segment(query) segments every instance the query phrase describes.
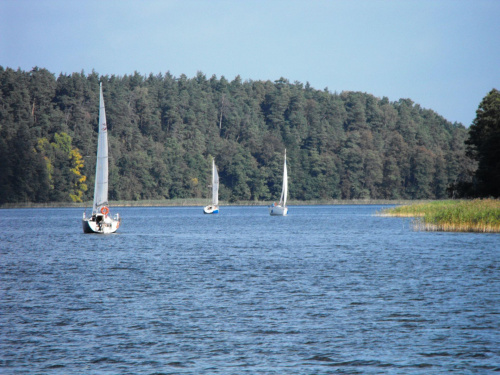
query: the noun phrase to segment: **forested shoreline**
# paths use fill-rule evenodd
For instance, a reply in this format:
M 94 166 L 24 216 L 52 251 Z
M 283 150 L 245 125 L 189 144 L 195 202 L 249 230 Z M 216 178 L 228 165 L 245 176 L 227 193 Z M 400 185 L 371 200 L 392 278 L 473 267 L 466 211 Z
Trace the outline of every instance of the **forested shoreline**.
M 431 202 L 431 200 L 413 200 L 357 199 L 348 200 L 336 199 L 328 200 L 311 200 L 305 201 L 293 200 L 287 201 L 287 206 L 318 206 L 335 205 L 339 206 L 344 205 L 359 205 L 396 206 Z M 204 198 L 180 198 L 176 199 L 143 200 L 131 201 L 110 201 L 110 206 L 115 207 L 198 207 L 206 205 L 208 199 Z M 46 202 L 42 203 L 26 202 L 4 203 L 0 205 L 0 209 L 13 209 L 24 208 L 28 209 L 51 208 L 91 208 L 93 201 L 86 201 L 84 202 Z M 219 201 L 220 206 L 256 206 L 267 207 L 273 202 L 269 201 Z
M 468 132 L 462 124 L 450 122 L 431 110 L 422 108 L 406 98 L 394 102 L 365 93 L 344 91 L 340 93 L 314 89 L 308 83 L 290 82 L 284 78 L 274 81 L 242 81 L 239 76 L 230 81 L 222 77 L 207 78 L 201 71 L 193 78 L 173 76 L 169 73 L 153 75 L 100 76 L 97 72 L 54 75 L 46 69 L 36 68 L 29 72 L 0 67 L 0 203 L 33 202 L 83 202 L 92 200 L 97 136 L 99 83 L 102 82 L 106 108 L 110 155 L 109 200 L 131 201 L 200 198 L 208 196 L 212 156 L 216 161 L 221 180 L 220 199 L 224 201 L 267 201 L 280 198 L 283 151 L 287 150 L 290 197 L 298 201 L 354 199 L 442 199 L 452 193 L 451 186 L 470 174 L 474 167 L 464 151 Z

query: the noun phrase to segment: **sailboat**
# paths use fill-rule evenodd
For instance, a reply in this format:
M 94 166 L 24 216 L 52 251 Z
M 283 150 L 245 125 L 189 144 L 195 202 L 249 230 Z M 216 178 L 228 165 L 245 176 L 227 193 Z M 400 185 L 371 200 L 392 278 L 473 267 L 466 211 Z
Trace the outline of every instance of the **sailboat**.
M 217 171 L 217 167 L 216 169 L 214 158 L 212 161 L 212 181 L 211 185 L 212 189 L 212 197 L 211 204 L 205 206 L 203 210 L 205 214 L 215 214 L 219 213 L 218 198 L 219 181 L 219 177 Z
M 95 185 L 92 213 L 90 217 L 86 217 L 85 211 L 83 214 L 82 223 L 84 233 L 90 233 L 107 234 L 116 232 L 120 225 L 121 219 L 117 213 L 112 219 L 109 211 L 108 196 L 108 151 L 107 130 L 105 110 L 102 88 L 102 83 L 100 83 L 100 91 L 99 124 L 98 134 L 97 155 Z
M 286 205 L 288 190 L 288 178 L 287 174 L 286 155 L 286 150 L 285 148 L 284 159 L 283 182 L 282 187 L 282 191 L 279 203 L 277 206 L 274 202 L 273 205 L 269 206 L 269 211 L 270 215 L 275 216 L 286 216 L 288 211 Z

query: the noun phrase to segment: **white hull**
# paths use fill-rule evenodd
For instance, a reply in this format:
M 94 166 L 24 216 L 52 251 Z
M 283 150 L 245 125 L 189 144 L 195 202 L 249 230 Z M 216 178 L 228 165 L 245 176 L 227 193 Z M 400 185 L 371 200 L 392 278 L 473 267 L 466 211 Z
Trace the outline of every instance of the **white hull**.
M 96 217 L 86 218 L 82 218 L 82 224 L 84 233 L 106 234 L 110 234 L 116 232 L 120 225 L 122 219 L 112 219 L 109 217 L 105 217 L 100 215 Z
M 271 216 L 286 216 L 288 211 L 288 207 L 283 207 L 279 205 L 275 206 L 269 206 L 269 212 Z
M 217 206 L 211 205 L 207 205 L 209 206 L 205 206 L 203 210 L 204 214 L 215 214 L 219 213 L 219 207 Z

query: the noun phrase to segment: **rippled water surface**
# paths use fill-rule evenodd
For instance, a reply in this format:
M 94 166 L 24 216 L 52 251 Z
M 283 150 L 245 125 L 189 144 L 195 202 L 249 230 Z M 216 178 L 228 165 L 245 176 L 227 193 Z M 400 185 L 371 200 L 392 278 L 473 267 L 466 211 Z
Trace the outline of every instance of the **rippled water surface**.
M 413 232 L 410 220 L 375 216 L 381 206 L 291 206 L 288 217 L 269 217 L 266 207 L 222 207 L 220 215 L 203 215 L 202 208 L 117 208 L 123 219 L 119 232 L 108 236 L 82 234 L 80 209 L 32 209 L 0 210 L 0 374 L 343 374 L 397 374 L 488 373 L 500 371 L 500 234 Z

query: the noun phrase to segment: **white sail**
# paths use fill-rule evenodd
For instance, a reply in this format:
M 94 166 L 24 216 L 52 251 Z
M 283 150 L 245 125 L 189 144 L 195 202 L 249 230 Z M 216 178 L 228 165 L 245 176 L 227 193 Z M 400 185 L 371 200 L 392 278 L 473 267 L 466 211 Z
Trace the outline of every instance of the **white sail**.
M 279 204 L 283 206 L 281 207 L 286 207 L 287 196 L 288 186 L 287 167 L 286 162 L 286 149 L 285 151 L 284 161 L 283 180 L 282 187 L 282 191 Z
M 212 203 L 214 206 L 218 206 L 218 196 L 219 182 L 219 178 L 216 166 L 215 167 L 215 162 L 213 159 L 212 182 Z
M 100 87 L 100 96 L 99 119 L 98 139 L 97 150 L 97 157 L 96 170 L 95 185 L 93 207 L 93 214 L 100 212 L 101 208 L 108 205 L 108 152 L 107 129 L 105 109 L 101 82 Z
M 286 206 L 288 191 L 288 177 L 287 172 L 286 155 L 286 151 L 285 149 L 284 160 L 283 179 L 281 197 L 278 205 L 274 204 L 269 207 L 269 211 L 270 215 L 275 216 L 287 216 L 288 209 Z

